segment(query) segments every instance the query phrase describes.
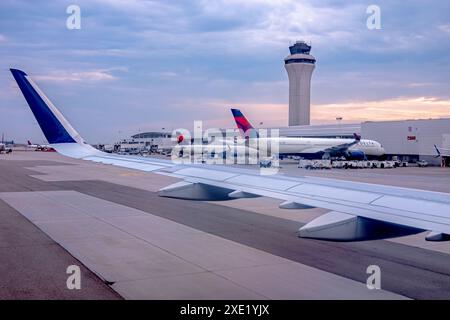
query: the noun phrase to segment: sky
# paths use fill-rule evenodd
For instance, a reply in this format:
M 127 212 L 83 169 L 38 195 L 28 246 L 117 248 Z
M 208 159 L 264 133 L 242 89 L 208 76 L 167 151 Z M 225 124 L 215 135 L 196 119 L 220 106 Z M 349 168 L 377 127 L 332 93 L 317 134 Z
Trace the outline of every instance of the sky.
M 288 80 L 283 60 L 289 53 L 288 47 L 298 39 L 312 43 L 311 53 L 317 60 L 311 86 L 311 124 L 336 123 L 336 117 L 343 117 L 343 122 L 450 117 L 450 4 L 449 0 L 411 1 L 276 0 L 235 0 L 145 1 L 131 0 L 47 1 L 1 0 L 0 6 L 0 130 L 6 138 L 21 142 L 30 139 L 39 144 L 46 141 L 9 71 L 12 66 L 27 72 L 89 143 L 108 143 L 138 132 L 192 128 L 194 120 L 203 120 L 203 127 L 234 127 L 229 106 L 240 108 L 252 123 L 265 126 L 287 126 Z M 81 29 L 69 30 L 66 25 L 68 5 L 77 4 L 81 10 Z M 366 10 L 370 4 L 380 7 L 381 29 L 369 30 L 366 23 L 369 16 Z

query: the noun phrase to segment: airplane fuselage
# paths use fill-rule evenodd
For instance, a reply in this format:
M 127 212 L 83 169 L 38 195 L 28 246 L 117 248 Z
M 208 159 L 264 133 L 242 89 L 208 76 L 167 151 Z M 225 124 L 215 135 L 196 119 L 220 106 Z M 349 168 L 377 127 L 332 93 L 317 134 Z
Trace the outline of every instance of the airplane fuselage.
M 372 140 L 362 139 L 356 142 L 354 139 L 330 138 L 307 138 L 285 137 L 273 137 L 261 138 L 249 138 L 246 144 L 258 149 L 266 148 L 268 150 L 275 151 L 274 146 L 278 144 L 278 154 L 281 156 L 287 156 L 289 155 L 315 159 L 321 158 L 326 154 L 331 157 L 338 157 L 343 156 L 347 158 L 353 156 L 358 157 L 377 158 L 381 157 L 385 154 L 385 150 L 379 142 Z M 353 143 L 348 149 L 340 151 L 332 148 Z M 233 141 L 238 144 L 242 144 L 246 141 L 242 138 Z

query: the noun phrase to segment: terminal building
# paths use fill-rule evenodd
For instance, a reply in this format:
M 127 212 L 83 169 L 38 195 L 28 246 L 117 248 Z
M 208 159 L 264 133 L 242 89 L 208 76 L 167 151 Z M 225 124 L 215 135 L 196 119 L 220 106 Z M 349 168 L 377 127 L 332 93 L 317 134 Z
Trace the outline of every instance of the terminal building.
M 440 157 L 437 157 L 437 152 L 434 145 L 447 149 L 450 148 L 450 119 L 434 119 L 412 120 L 365 122 L 361 124 L 361 134 L 364 138 L 376 140 L 383 145 L 388 155 L 392 156 L 395 155 L 406 161 L 414 162 L 418 160 L 424 160 L 432 164 L 439 165 L 441 161 Z M 443 159 L 446 163 L 448 166 L 448 159 Z
M 98 145 L 99 149 L 109 152 L 117 152 L 131 154 L 135 154 L 160 151 L 170 150 L 173 146 L 173 142 L 171 140 L 171 133 L 167 132 L 141 132 L 131 136 L 129 139 L 124 139 L 111 145 Z
M 308 126 L 292 126 L 279 128 L 279 135 L 290 137 L 314 137 L 331 138 L 335 137 L 352 138 L 354 133 L 360 134 L 363 139 L 368 139 L 375 140 L 381 143 L 385 149 L 389 159 L 395 156 L 402 160 L 412 162 L 423 160 L 435 165 L 439 165 L 441 160 L 437 155 L 434 145 L 450 150 L 450 118 L 443 118 L 441 119 L 430 119 L 387 121 L 369 121 L 358 124 L 312 125 Z M 445 159 L 448 163 L 450 159 Z
M 154 151 L 159 150 L 172 149 L 173 143 L 171 140 L 171 133 L 167 132 L 143 132 L 135 134 L 131 137 L 131 141 L 138 145 L 140 149 L 144 149 L 149 151 L 152 150 Z

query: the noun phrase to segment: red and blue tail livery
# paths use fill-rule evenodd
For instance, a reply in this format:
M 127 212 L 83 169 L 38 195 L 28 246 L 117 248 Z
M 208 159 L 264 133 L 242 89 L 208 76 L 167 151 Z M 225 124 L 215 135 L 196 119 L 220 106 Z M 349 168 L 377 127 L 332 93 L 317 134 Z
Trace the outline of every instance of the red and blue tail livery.
M 257 132 L 250 123 L 245 117 L 239 109 L 235 109 L 231 108 L 231 111 L 233 115 L 234 119 L 239 130 L 243 132 L 244 137 L 249 138 L 247 137 L 254 138 L 259 137 Z

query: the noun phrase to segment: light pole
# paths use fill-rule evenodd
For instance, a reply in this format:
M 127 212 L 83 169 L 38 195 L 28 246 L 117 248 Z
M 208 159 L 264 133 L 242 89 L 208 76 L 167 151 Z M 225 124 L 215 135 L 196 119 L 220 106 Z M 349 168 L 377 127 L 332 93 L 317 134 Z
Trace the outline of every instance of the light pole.
M 337 116 L 339 117 L 336 117 L 337 123 L 338 121 L 338 126 L 340 137 L 341 139 L 342 137 L 342 130 L 341 123 L 343 119 L 341 116 Z
M 142 144 L 141 146 L 142 140 L 142 133 L 140 127 L 139 129 L 139 152 L 142 156 Z

